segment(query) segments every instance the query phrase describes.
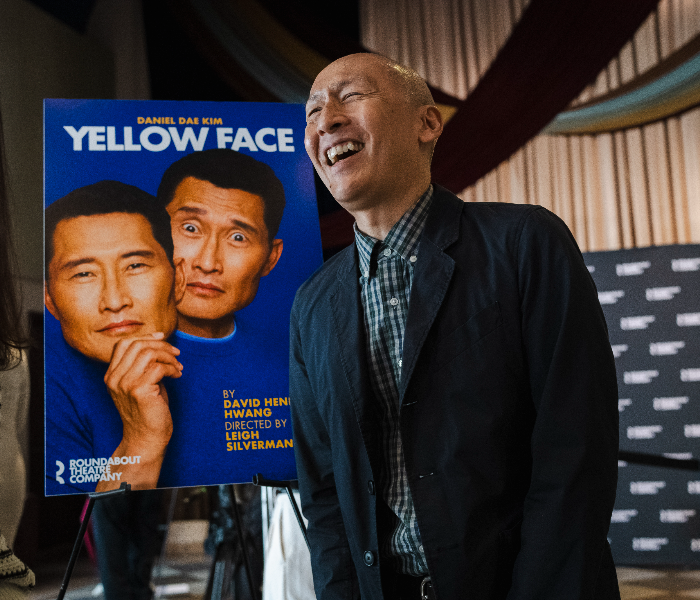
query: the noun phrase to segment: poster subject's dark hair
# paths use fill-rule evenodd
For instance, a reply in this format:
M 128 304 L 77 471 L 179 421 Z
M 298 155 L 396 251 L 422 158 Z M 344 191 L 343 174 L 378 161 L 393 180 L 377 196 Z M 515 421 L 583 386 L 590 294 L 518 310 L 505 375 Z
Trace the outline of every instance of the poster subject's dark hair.
M 177 187 L 186 177 L 192 177 L 212 184 L 222 189 L 238 189 L 261 197 L 264 202 L 264 219 L 270 241 L 277 235 L 282 218 L 285 205 L 285 195 L 283 186 L 270 166 L 248 155 L 229 149 L 210 149 L 189 154 L 170 165 L 163 175 L 157 194 L 159 200 L 165 207 L 172 201 Z
M 54 235 L 56 228 L 61 221 L 82 216 L 92 216 L 116 213 L 138 214 L 144 216 L 150 224 L 154 238 L 163 248 L 172 265 L 173 259 L 173 245 L 169 215 L 163 206 L 150 194 L 134 186 L 111 180 L 105 180 L 76 189 L 49 205 L 45 211 L 45 278 L 49 280 L 49 265 L 53 257 L 54 247 Z

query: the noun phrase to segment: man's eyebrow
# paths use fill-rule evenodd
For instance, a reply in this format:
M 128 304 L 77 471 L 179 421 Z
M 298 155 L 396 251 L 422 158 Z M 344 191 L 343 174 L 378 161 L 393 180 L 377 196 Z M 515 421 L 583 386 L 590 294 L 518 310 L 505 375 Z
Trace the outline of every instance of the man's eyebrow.
M 120 256 L 121 259 L 126 259 L 136 257 L 151 259 L 156 257 L 156 252 L 149 250 L 137 250 L 128 252 Z
M 329 87 L 330 91 L 336 92 L 351 84 L 360 82 L 361 83 L 372 83 L 370 79 L 363 75 L 359 75 L 355 77 L 334 82 Z M 306 103 L 307 105 L 321 99 L 324 95 L 324 91 L 320 90 L 310 95 Z
M 97 259 L 94 257 L 83 257 L 67 261 L 59 266 L 59 271 L 69 270 L 78 267 L 78 266 L 92 264 L 97 262 Z
M 232 217 L 231 222 L 237 227 L 251 233 L 258 233 L 259 229 L 255 226 L 251 224 Z
M 202 215 L 207 214 L 207 210 L 203 208 L 198 207 L 186 206 L 182 206 L 175 211 L 176 213 L 181 212 L 197 215 Z
M 80 258 L 69 260 L 59 266 L 59 270 L 62 271 L 70 270 L 81 266 L 94 264 L 98 262 L 96 257 L 80 257 Z M 156 258 L 156 254 L 154 251 L 143 249 L 145 250 L 135 250 L 123 254 L 118 258 L 123 259 L 127 259 L 137 257 L 151 259 Z

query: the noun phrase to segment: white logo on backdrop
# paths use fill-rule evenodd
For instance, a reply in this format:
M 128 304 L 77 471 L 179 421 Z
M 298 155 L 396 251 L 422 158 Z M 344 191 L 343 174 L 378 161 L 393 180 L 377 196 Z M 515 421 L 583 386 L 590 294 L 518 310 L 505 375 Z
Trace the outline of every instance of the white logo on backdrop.
M 647 329 L 649 325 L 655 321 L 655 316 L 643 316 L 625 317 L 621 318 L 620 322 L 620 326 L 622 330 L 636 330 Z
M 591 265 L 586 265 L 588 271 L 591 273 L 595 272 L 595 266 Z
M 695 326 L 700 326 L 700 312 L 696 313 L 676 314 L 676 321 L 677 325 L 682 327 Z
M 700 481 L 688 481 L 688 493 L 691 494 L 696 495 L 700 494 Z
M 646 269 L 651 266 L 651 261 L 640 261 L 642 262 L 637 262 L 616 264 L 616 274 L 619 276 L 627 276 L 642 275 Z
M 621 344 L 617 345 L 612 345 L 611 347 L 615 358 L 619 358 L 622 354 L 624 352 L 628 350 L 628 345 L 624 344 Z
M 659 375 L 659 372 L 656 370 L 646 370 L 644 371 L 632 371 L 623 373 L 623 380 L 625 384 L 646 384 L 651 383 L 653 379 Z
M 696 515 L 696 510 L 687 510 L 667 509 L 665 510 L 660 510 L 660 521 L 666 523 L 687 523 L 690 518 Z
M 684 396 L 686 397 L 673 397 L 653 398 L 653 408 L 657 411 L 665 411 L 680 410 L 684 404 L 688 403 L 690 397 Z
M 692 452 L 684 452 L 682 453 L 663 453 L 663 457 L 664 456 L 668 458 L 672 458 L 682 460 L 689 460 L 693 459 L 693 455 Z
M 681 381 L 687 382 L 691 382 L 700 381 L 700 368 L 688 368 L 686 369 L 681 369 L 680 373 L 680 377 Z
M 661 547 L 668 544 L 669 540 L 668 538 L 633 538 L 633 550 L 638 551 L 659 551 Z
M 611 523 L 629 523 L 632 517 L 638 516 L 638 511 L 635 509 L 629 509 L 627 510 L 613 510 L 611 517 Z
M 700 437 L 700 424 L 688 424 L 684 426 L 684 434 L 686 438 L 696 438 Z
M 676 272 L 681 272 L 696 271 L 700 270 L 700 258 L 685 258 L 683 259 L 676 259 L 672 260 L 672 270 Z
M 647 301 L 661 301 L 672 300 L 677 293 L 678 295 L 681 291 L 681 288 L 678 286 L 672 286 L 668 287 L 650 288 L 646 289 L 646 297 Z
M 654 495 L 658 494 L 659 490 L 666 487 L 666 481 L 638 481 L 636 482 L 630 482 L 630 493 L 634 495 Z
M 633 426 L 627 428 L 627 435 L 628 439 L 651 439 L 655 438 L 656 434 L 660 433 L 663 429 L 661 425 L 652 425 L 650 426 Z
M 659 356 L 674 355 L 678 354 L 678 350 L 685 347 L 685 341 L 672 341 L 670 342 L 660 342 L 650 343 L 649 348 L 650 355 L 655 356 Z
M 625 408 L 626 407 L 631 405 L 633 400 L 629 399 L 619 399 L 618 402 L 618 410 L 619 412 L 623 412 Z
M 599 302 L 602 305 L 616 304 L 617 300 L 621 298 L 625 295 L 624 291 L 620 290 L 613 291 L 598 292 L 598 296 Z
M 691 551 L 697 552 L 700 551 L 700 539 L 691 539 Z
M 618 460 L 618 468 L 623 467 L 629 466 L 627 462 L 622 460 Z

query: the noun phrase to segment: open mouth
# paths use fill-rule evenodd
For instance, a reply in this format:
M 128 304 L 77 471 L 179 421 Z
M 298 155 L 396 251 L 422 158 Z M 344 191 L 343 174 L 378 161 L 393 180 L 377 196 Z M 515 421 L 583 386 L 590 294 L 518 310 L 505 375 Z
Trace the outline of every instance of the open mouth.
M 366 146 L 362 143 L 349 141 L 337 145 L 327 150 L 326 154 L 327 156 L 327 162 L 328 166 L 332 166 L 339 161 L 343 160 L 361 151 Z

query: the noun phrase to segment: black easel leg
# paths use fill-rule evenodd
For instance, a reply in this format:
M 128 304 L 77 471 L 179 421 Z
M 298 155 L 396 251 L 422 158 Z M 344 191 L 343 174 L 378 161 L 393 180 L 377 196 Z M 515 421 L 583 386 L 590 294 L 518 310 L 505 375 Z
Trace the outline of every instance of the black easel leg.
M 236 494 L 234 485 L 231 485 L 232 497 L 232 506 L 238 534 L 239 542 L 241 548 L 249 586 L 250 593 L 253 600 L 258 600 L 258 594 L 256 593 L 249 561 L 247 549 L 245 544 L 243 532 L 240 515 L 238 507 Z
M 79 532 L 75 542 L 62 584 L 58 595 L 57 600 L 62 600 L 64 597 L 76 562 L 81 549 L 85 533 L 87 529 L 95 501 L 95 497 L 91 496 L 89 500 L 85 515 L 81 524 Z
M 131 490 L 130 484 L 123 482 L 119 489 L 98 493 L 93 493 L 89 494 L 89 502 L 75 542 L 61 588 L 56 600 L 63 600 L 67 590 L 72 574 L 74 567 L 81 549 L 85 533 L 87 529 L 92 511 L 96 500 L 105 497 L 127 492 Z
M 291 486 L 287 485 L 285 488 L 293 509 L 299 526 L 308 549 L 310 550 L 310 545 L 308 540 L 306 528 L 303 521 L 302 516 L 295 500 Z

